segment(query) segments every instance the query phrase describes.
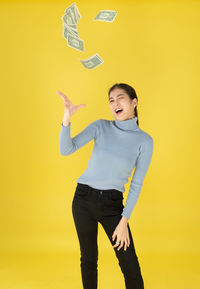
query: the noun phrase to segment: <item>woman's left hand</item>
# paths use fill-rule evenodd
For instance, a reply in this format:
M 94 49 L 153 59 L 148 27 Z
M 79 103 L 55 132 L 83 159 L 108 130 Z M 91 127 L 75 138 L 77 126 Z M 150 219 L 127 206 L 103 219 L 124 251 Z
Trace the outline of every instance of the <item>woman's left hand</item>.
M 125 251 L 130 244 L 129 234 L 128 227 L 128 223 L 127 219 L 122 216 L 122 217 L 119 223 L 116 227 L 112 236 L 112 240 L 114 241 L 117 236 L 116 243 L 113 247 L 114 249 L 116 246 L 120 246 L 116 249 L 119 250 L 120 250 L 123 245 Z

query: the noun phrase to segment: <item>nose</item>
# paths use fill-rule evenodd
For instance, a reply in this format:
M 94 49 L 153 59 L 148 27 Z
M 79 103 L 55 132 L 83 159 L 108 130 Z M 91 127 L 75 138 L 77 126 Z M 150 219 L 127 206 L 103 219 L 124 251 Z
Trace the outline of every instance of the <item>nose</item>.
M 114 109 L 115 109 L 119 107 L 119 103 L 120 102 L 116 101 L 113 103 Z

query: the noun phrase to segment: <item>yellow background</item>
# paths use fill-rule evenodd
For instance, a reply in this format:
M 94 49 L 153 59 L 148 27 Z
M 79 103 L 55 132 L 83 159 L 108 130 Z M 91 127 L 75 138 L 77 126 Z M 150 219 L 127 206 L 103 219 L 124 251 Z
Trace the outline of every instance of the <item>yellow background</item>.
M 200 1 L 76 1 L 76 2 L 82 17 L 78 24 L 79 37 L 85 41 L 85 52 L 81 52 L 69 47 L 62 35 L 62 17 L 65 9 L 74 1 L 6 1 L 0 3 L 1 13 L 1 107 L 0 119 L 1 125 L 1 184 L 0 215 L 0 287 L 4 289 L 11 288 L 29 289 L 60 288 L 82 288 L 79 260 L 79 245 L 72 217 L 71 204 L 76 185 L 75 181 L 86 169 L 93 145 L 93 141 L 72 155 L 64 157 L 59 153 L 59 138 L 64 108 L 62 98 L 56 94 L 57 89 L 63 91 L 74 104 L 86 103 L 86 107 L 80 109 L 72 118 L 71 135 L 75 135 L 82 130 L 91 122 L 99 118 L 114 119 L 109 109 L 107 91 L 116 82 L 126 82 L 134 87 L 138 96 L 139 126 L 154 138 L 154 154 L 140 196 L 129 221 L 145 284 L 145 289 L 200 289 L 199 260 L 200 239 L 199 194 L 200 181 L 199 170 L 199 123 L 200 63 L 199 55 Z M 98 242 L 99 246 L 99 289 L 125 288 L 123 277 L 113 250 L 105 233 L 99 224 Z M 89 71 L 80 63 L 80 59 L 85 59 L 97 52 L 104 60 L 103 64 Z M 116 10 L 118 13 L 113 23 L 95 22 L 94 18 L 99 11 L 105 9 Z M 125 203 L 130 182 L 126 186 L 124 198 Z

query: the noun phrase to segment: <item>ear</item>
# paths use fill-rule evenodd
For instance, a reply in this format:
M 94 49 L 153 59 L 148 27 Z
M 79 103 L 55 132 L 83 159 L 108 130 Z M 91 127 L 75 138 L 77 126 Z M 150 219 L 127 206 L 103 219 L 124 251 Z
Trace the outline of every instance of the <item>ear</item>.
M 135 98 L 132 100 L 134 104 L 134 106 L 137 106 L 137 99 Z

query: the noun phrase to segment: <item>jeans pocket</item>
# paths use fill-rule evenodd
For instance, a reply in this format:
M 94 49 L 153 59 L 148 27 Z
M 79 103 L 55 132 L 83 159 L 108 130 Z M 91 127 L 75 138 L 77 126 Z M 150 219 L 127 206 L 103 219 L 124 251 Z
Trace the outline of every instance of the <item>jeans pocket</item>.
M 77 189 L 75 193 L 76 196 L 83 198 L 87 196 L 88 195 L 88 191 L 87 190 Z
M 118 202 L 123 200 L 123 193 L 119 191 L 112 191 L 111 194 L 111 200 L 113 201 L 117 201 L 115 202 L 119 201 Z

